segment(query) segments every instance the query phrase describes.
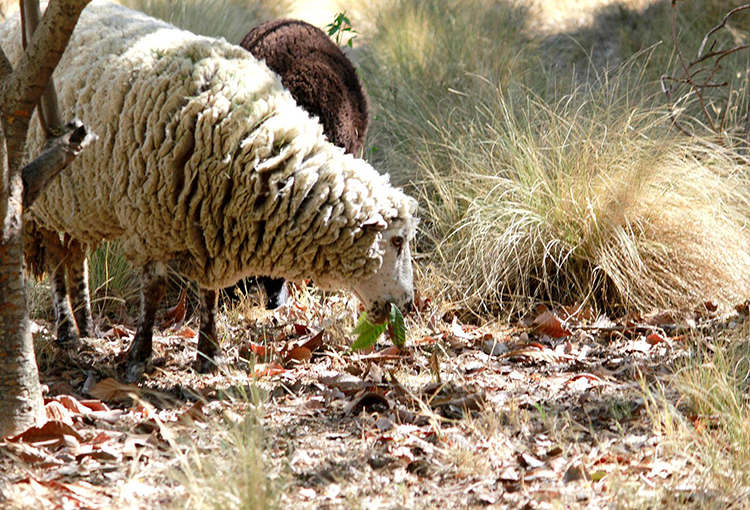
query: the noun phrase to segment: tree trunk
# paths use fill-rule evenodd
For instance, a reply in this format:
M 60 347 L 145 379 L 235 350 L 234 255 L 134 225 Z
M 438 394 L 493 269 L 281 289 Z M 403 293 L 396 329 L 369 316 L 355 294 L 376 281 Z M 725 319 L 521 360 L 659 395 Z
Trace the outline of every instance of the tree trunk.
M 3 156 L 3 193 L 6 197 L 0 237 L 0 340 L 0 422 L 0 437 L 16 433 L 38 424 L 44 420 L 44 410 L 25 298 L 25 288 L 22 245 L 23 237 L 22 219 L 23 187 L 21 175 L 21 163 L 22 151 L 10 144 L 3 143 L 5 150 Z M 22 126 L 9 126 L 3 121 L 4 143 L 17 136 L 25 140 L 27 130 Z
M 85 145 L 86 133 L 77 132 L 73 137 L 74 146 L 57 149 L 56 155 L 66 154 L 64 158 L 49 158 L 28 167 L 24 175 L 22 161 L 32 112 L 45 91 L 44 116 L 54 117 L 57 110 L 53 87 L 49 85 L 52 73 L 60 59 L 82 10 L 90 0 L 51 0 L 39 26 L 27 26 L 26 50 L 14 69 L 0 46 L 0 111 L 2 131 L 0 135 L 0 437 L 15 434 L 44 421 L 44 409 L 26 305 L 23 254 L 23 216 L 24 200 L 29 206 L 52 179 Z M 23 0 L 27 13 L 38 9 L 37 0 Z M 24 193 L 24 185 L 29 187 L 28 193 Z M 75 153 L 69 158 L 68 151 Z

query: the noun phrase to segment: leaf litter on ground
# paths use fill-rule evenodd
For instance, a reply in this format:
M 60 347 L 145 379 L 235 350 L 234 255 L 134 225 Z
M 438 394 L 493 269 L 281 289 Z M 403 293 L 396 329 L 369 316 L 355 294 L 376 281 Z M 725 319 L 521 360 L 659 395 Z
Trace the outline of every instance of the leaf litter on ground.
M 418 507 L 437 503 L 423 492 L 468 505 L 491 501 L 512 507 L 544 503 L 553 493 L 556 500 L 576 502 L 583 490 L 588 502 L 611 502 L 611 481 L 624 477 L 659 485 L 680 475 L 680 460 L 660 457 L 660 439 L 645 428 L 636 391 L 642 380 L 662 377 L 665 366 L 684 349 L 684 342 L 675 341 L 679 328 L 689 324 L 684 315 L 664 313 L 613 320 L 574 310 L 540 310 L 525 323 L 477 326 L 433 317 L 422 322 L 410 319 L 410 335 L 431 340 L 413 343 L 405 355 L 396 345 L 377 352 L 352 355 L 345 333 L 331 326 L 330 319 L 357 309 L 336 296 L 298 301 L 270 316 L 258 311 L 256 323 L 263 336 L 246 335 L 242 341 L 224 343 L 231 360 L 258 358 L 251 370 L 206 377 L 191 373 L 188 361 L 195 351 L 182 349 L 185 362 L 164 365 L 136 388 L 126 386 L 105 371 L 127 339 L 113 337 L 101 344 L 89 339 L 78 352 L 69 352 L 70 365 L 42 371 L 49 387 L 69 387 L 81 395 L 92 391 L 99 399 L 86 400 L 70 393 L 47 396 L 51 434 L 24 441 L 3 440 L 0 451 L 12 487 L 33 488 L 39 501 L 71 492 L 60 484 L 93 484 L 94 497 L 78 507 L 103 508 L 120 497 L 120 489 L 94 481 L 90 473 L 105 470 L 108 480 L 127 480 L 128 469 L 123 459 L 165 466 L 175 459 L 170 445 L 180 436 L 166 430 L 177 428 L 199 438 L 220 408 L 240 422 L 244 404 L 222 396 L 231 388 L 254 383 L 268 395 L 262 425 L 272 437 L 294 437 L 295 448 L 306 453 L 308 461 L 297 463 L 284 496 L 287 505 L 311 505 L 303 491 L 319 487 L 309 481 L 319 476 L 334 476 L 344 481 L 329 503 L 343 505 L 348 493 L 372 502 L 379 488 L 372 486 L 373 471 L 392 483 L 402 483 L 407 497 Z M 748 318 L 741 308 L 726 317 L 704 309 L 695 313 L 694 327 L 733 327 Z M 143 506 L 171 497 L 158 475 L 141 477 Z M 549 416 L 563 411 L 570 424 L 556 433 L 574 430 L 576 439 L 567 444 L 565 437 L 550 439 Z M 264 458 L 271 471 L 278 471 L 287 457 L 276 454 Z M 24 469 L 12 470 L 16 462 L 22 462 L 47 475 L 31 479 Z M 696 428 L 708 428 L 710 417 L 688 416 Z M 626 419 L 612 414 L 613 398 L 621 399 Z M 347 475 L 325 471 L 348 464 Z M 174 350 L 188 341 L 162 344 Z M 486 348 L 487 341 L 508 349 Z M 169 339 L 169 331 L 155 345 Z M 169 358 L 178 351 L 161 352 Z

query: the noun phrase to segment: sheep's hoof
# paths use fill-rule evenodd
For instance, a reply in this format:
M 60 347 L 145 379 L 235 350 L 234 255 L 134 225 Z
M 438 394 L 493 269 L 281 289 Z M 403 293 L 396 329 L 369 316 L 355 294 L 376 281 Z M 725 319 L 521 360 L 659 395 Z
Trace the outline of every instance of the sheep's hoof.
M 79 336 L 83 338 L 95 338 L 95 332 L 94 334 L 95 329 L 92 323 L 84 323 L 83 327 L 80 322 L 78 322 L 79 326 Z
M 203 353 L 198 353 L 198 356 L 193 365 L 193 368 L 199 373 L 205 374 L 216 373 L 224 364 L 223 357 L 217 355 L 212 357 L 207 357 Z
M 287 285 L 284 279 L 271 278 L 265 277 L 258 277 L 258 283 L 262 285 L 267 296 L 266 309 L 270 310 L 278 308 L 286 304 L 288 297 L 288 290 Z
M 126 375 L 125 379 L 127 383 L 136 383 L 141 380 L 149 365 L 151 360 L 150 359 L 143 360 L 130 360 L 126 367 Z
M 78 343 L 79 337 L 74 326 L 72 325 L 70 321 L 65 321 L 58 325 L 56 342 L 60 347 L 65 348 L 71 347 Z
M 266 309 L 271 310 L 276 309 L 286 304 L 288 299 L 288 290 L 287 285 L 282 279 L 281 286 L 276 293 L 268 293 L 268 300 L 266 304 Z

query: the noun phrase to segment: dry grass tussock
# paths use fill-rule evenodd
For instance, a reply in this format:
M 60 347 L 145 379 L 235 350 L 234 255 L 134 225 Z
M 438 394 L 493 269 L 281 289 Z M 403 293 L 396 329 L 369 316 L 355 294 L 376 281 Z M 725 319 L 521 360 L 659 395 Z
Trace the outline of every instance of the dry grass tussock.
M 707 299 L 729 304 L 745 296 L 750 278 L 746 225 L 750 192 L 742 165 L 731 152 L 704 140 L 677 138 L 655 85 L 646 79 L 652 54 L 638 54 L 619 67 L 605 72 L 592 69 L 586 82 L 574 87 L 557 77 L 537 75 L 544 67 L 534 63 L 544 58 L 529 33 L 529 13 L 512 2 L 462 4 L 400 1 L 380 9 L 374 14 L 376 32 L 365 35 L 369 44 L 363 51 L 363 73 L 377 113 L 371 141 L 378 164 L 420 195 L 424 220 L 421 247 L 432 259 L 421 285 L 479 312 L 504 308 L 507 313 L 540 300 L 567 303 L 590 301 L 608 310 L 690 307 Z
M 405 183 L 418 176 L 409 157 L 429 134 L 434 124 L 464 121 L 459 110 L 453 118 L 455 106 L 462 96 L 471 92 L 477 76 L 487 77 L 495 83 L 502 85 L 509 83 L 514 75 L 521 72 L 524 50 L 531 44 L 524 32 L 529 10 L 519 4 L 502 1 L 428 1 L 424 2 L 391 0 L 380 2 L 361 2 L 353 22 L 365 42 L 356 54 L 374 111 L 374 120 L 368 133 L 370 150 L 367 157 L 380 165 L 387 158 L 385 169 L 399 182 Z
M 661 112 L 627 105 L 627 97 L 602 97 L 599 91 L 552 105 L 531 98 L 515 113 L 502 96 L 497 98 L 501 112 L 484 110 L 484 123 L 442 126 L 437 141 L 425 144 L 425 150 L 417 156 L 418 167 L 425 172 L 419 188 L 430 214 L 435 261 L 441 266 L 446 289 L 461 289 L 450 297 L 490 307 L 497 304 L 524 305 L 539 299 L 568 303 L 590 299 L 606 308 L 685 307 L 714 298 L 729 304 L 742 297 L 750 282 L 748 239 L 743 231 L 747 219 L 748 187 L 742 168 L 727 151 L 661 136 L 669 130 Z
M 211 425 L 211 435 L 196 427 L 193 436 L 187 441 L 170 432 L 168 426 L 162 427 L 162 433 L 170 437 L 174 457 L 173 468 L 166 472 L 167 479 L 177 484 L 181 492 L 179 497 L 173 499 L 170 506 L 174 508 L 215 509 L 245 509 L 268 510 L 281 508 L 280 497 L 283 491 L 276 472 L 274 481 L 270 479 L 263 458 L 264 442 L 257 405 L 248 405 L 244 416 L 232 411 L 225 411 L 224 415 Z

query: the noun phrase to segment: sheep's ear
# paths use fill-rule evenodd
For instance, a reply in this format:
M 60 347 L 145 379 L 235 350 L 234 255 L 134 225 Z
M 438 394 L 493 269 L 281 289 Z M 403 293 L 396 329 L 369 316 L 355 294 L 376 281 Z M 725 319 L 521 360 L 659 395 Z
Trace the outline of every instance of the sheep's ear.
M 363 227 L 368 230 L 381 231 L 386 229 L 388 225 L 384 218 L 379 214 L 377 214 L 372 217 L 368 219 L 364 222 Z

